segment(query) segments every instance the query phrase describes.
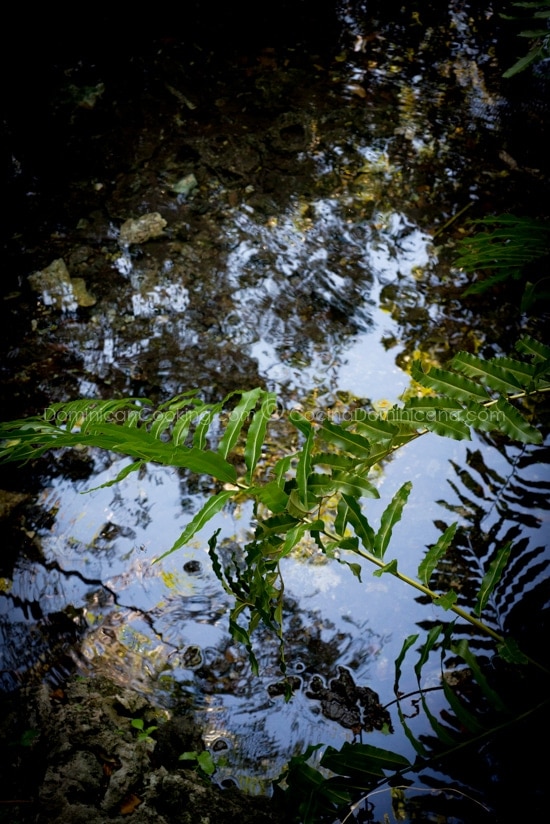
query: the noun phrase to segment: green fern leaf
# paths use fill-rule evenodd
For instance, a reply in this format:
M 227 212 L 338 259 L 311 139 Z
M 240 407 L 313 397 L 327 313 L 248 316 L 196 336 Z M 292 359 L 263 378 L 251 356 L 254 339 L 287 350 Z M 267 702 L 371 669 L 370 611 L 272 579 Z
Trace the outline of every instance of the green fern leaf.
M 371 451 L 371 444 L 367 439 L 360 435 L 350 432 L 342 426 L 334 424 L 329 421 L 325 421 L 320 429 L 320 436 L 329 442 L 351 454 L 362 459 L 366 460 L 370 457 Z
M 336 489 L 356 498 L 362 497 L 375 498 L 380 498 L 379 493 L 375 486 L 365 478 L 348 472 L 334 471 L 332 475 L 332 483 Z
M 374 532 L 367 519 L 362 512 L 360 506 L 355 498 L 344 493 L 343 498 L 347 506 L 346 517 L 346 522 L 352 525 L 357 536 L 368 551 L 373 551 L 374 547 Z
M 391 751 L 365 744 L 354 744 L 346 742 L 339 751 L 330 746 L 326 750 L 321 760 L 321 766 L 341 775 L 348 775 L 358 779 L 361 775 L 381 778 L 385 777 L 385 770 L 393 771 L 405 769 L 412 766 L 406 757 Z
M 363 410 L 357 410 L 354 425 L 358 433 L 363 435 L 369 440 L 376 442 L 384 443 L 391 440 L 398 432 L 398 428 L 387 421 L 380 418 L 372 413 L 368 413 Z
M 516 349 L 533 357 L 538 361 L 550 361 L 550 347 L 545 345 L 533 338 L 525 334 L 516 344 Z
M 157 560 L 157 562 L 163 559 L 188 543 L 195 534 L 202 529 L 211 518 L 220 511 L 227 502 L 234 494 L 232 491 L 223 490 L 207 500 L 207 501 L 196 514 L 170 549 L 161 555 Z
M 418 577 L 427 587 L 432 574 L 438 563 L 453 542 L 458 524 L 455 522 L 449 526 L 425 555 L 418 568 Z
M 486 401 L 490 399 L 487 393 L 483 387 L 459 374 L 440 369 L 432 366 L 427 373 L 420 368 L 420 361 L 414 361 L 411 370 L 411 375 L 415 381 L 421 385 L 449 398 L 457 399 L 463 402 L 470 399 L 480 402 Z
M 442 681 L 443 691 L 448 702 L 455 715 L 465 729 L 469 730 L 473 734 L 480 734 L 484 731 L 484 727 L 477 719 L 464 705 L 460 700 L 445 678 L 443 676 Z
M 388 417 L 401 423 L 405 423 L 417 429 L 427 429 L 441 436 L 453 438 L 459 440 L 470 439 L 470 429 L 462 420 L 463 407 L 456 401 L 447 398 L 443 399 L 430 397 L 412 398 L 401 408 L 394 408 L 388 411 Z
M 310 429 L 300 452 L 296 468 L 296 482 L 298 489 L 298 494 L 301 501 L 307 511 L 311 508 L 315 499 L 310 496 L 308 489 L 308 479 L 311 473 L 311 454 L 313 446 L 314 432 Z
M 489 598 L 501 577 L 504 569 L 509 559 L 512 547 L 511 542 L 508 542 L 498 551 L 496 556 L 490 564 L 488 570 L 483 579 L 478 593 L 474 610 L 474 614 L 479 617 L 487 603 Z
M 204 449 L 208 432 L 213 423 L 217 418 L 223 407 L 223 402 L 216 404 L 208 404 L 201 408 L 197 424 L 193 436 L 193 447 L 200 450 Z
M 380 528 L 374 537 L 373 553 L 378 559 L 383 559 L 386 550 L 392 535 L 393 527 L 398 523 L 401 518 L 402 512 L 412 488 L 412 483 L 409 481 L 402 485 L 382 515 Z
M 394 692 L 397 696 L 399 693 L 399 682 L 401 674 L 401 666 L 408 651 L 417 641 L 419 636 L 418 633 L 407 637 L 403 643 L 401 650 L 395 661 L 395 669 Z
M 393 560 L 389 562 L 382 567 L 374 571 L 373 574 L 374 577 L 381 577 L 383 574 L 388 573 L 395 575 L 398 571 L 398 563 L 396 559 L 391 559 Z
M 456 602 L 458 598 L 457 593 L 453 590 L 449 590 L 449 591 L 433 599 L 434 604 L 441 607 L 446 610 L 451 609 Z
M 473 378 L 477 378 L 490 388 L 498 392 L 513 392 L 524 388 L 513 375 L 499 365 L 498 359 L 494 359 L 490 361 L 486 361 L 471 354 L 466 352 L 460 352 L 452 359 L 451 364 L 452 368 Z
M 265 520 L 259 522 L 256 529 L 257 537 L 262 539 L 271 536 L 282 535 L 300 523 L 299 519 L 285 512 L 273 516 Z
M 247 493 L 261 502 L 273 513 L 279 513 L 284 512 L 288 503 L 288 495 L 275 479 L 263 486 L 251 487 L 247 490 Z
M 258 401 L 264 393 L 260 387 L 241 394 L 241 399 L 234 409 L 229 412 L 229 421 L 221 438 L 218 445 L 218 451 L 225 459 L 237 442 L 239 435 L 250 412 L 256 405 Z M 224 405 L 231 396 L 227 396 L 222 403 Z
M 247 469 L 246 479 L 249 483 L 261 455 L 268 424 L 276 404 L 276 393 L 266 392 L 263 397 L 260 408 L 254 415 L 249 427 L 245 447 L 245 462 Z
M 537 429 L 526 421 L 518 410 L 506 399 L 501 397 L 492 408 L 497 412 L 498 429 L 514 440 L 524 443 L 538 444 L 542 443 L 542 435 Z
M 419 686 L 420 685 L 422 669 L 429 657 L 430 653 L 435 647 L 443 628 L 442 625 L 438 624 L 431 628 L 429 631 L 426 639 L 420 650 L 419 658 L 414 668 Z
M 118 483 L 124 479 L 130 474 L 140 470 L 145 465 L 144 461 L 139 460 L 129 464 L 120 471 L 115 478 L 100 485 L 84 491 L 85 494 L 104 488 L 110 487 Z

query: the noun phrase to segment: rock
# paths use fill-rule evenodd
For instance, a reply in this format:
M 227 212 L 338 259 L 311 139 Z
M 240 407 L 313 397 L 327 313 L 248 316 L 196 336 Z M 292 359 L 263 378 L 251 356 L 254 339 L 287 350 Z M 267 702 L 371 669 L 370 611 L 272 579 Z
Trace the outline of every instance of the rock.
M 163 235 L 163 231 L 167 224 L 166 220 L 157 212 L 154 212 L 143 215 L 139 218 L 126 220 L 122 225 L 120 231 L 120 239 L 121 243 L 130 245 L 144 243 L 151 239 L 159 237 Z
M 11 788 L 13 798 L 31 799 L 29 804 L 13 805 L 11 821 L 30 824 L 148 824 L 281 824 L 286 819 L 268 797 L 248 796 L 235 788 L 223 789 L 207 781 L 193 770 L 185 769 L 179 757 L 182 751 L 204 749 L 204 742 L 193 715 L 180 708 L 179 715 L 162 722 L 169 713 L 150 704 L 147 699 L 103 677 L 89 678 L 77 676 L 68 680 L 63 687 L 53 690 L 46 685 L 21 690 L 0 712 L 0 749 L 6 756 L 7 765 L 2 773 L 3 786 Z M 157 745 L 151 748 L 137 737 L 131 722 L 135 712 L 158 720 Z M 30 730 L 36 732 L 29 746 L 12 746 L 21 736 L 21 730 Z M 26 720 L 23 727 L 18 719 L 22 712 Z
M 178 181 L 170 187 L 173 192 L 186 196 L 198 185 L 198 181 L 193 173 L 192 173 L 185 176 Z
M 29 284 L 34 291 L 41 293 L 44 304 L 48 306 L 52 306 L 62 311 L 75 311 L 79 306 L 83 307 L 95 305 L 96 300 L 87 290 L 83 278 L 72 279 L 70 275 L 64 260 L 60 258 L 55 260 L 46 268 L 29 275 L 28 280 Z

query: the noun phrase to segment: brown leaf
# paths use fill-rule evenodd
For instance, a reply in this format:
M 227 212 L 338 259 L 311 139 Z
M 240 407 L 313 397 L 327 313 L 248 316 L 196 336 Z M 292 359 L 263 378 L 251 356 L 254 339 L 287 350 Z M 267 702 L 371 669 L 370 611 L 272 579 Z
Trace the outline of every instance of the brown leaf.
M 137 796 L 133 794 L 130 794 L 123 800 L 120 807 L 120 811 L 121 815 L 128 815 L 134 812 L 137 807 L 142 803 L 142 800 Z

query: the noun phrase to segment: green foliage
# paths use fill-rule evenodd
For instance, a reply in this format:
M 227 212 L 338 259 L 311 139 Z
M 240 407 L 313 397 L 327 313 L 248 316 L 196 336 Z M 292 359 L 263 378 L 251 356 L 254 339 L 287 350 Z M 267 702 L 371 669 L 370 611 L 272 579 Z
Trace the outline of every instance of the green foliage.
M 254 670 L 258 668 L 251 641 L 254 632 L 261 623 L 280 638 L 280 665 L 285 672 L 283 618 L 284 585 L 279 563 L 307 537 L 324 553 L 347 564 L 355 575 L 361 575 L 360 565 L 347 559 L 354 554 L 372 563 L 382 572 L 394 575 L 429 596 L 435 604 L 452 611 L 479 627 L 479 616 L 501 572 L 506 555 L 504 548 L 482 583 L 475 615 L 466 615 L 456 601 L 456 593 L 433 593 L 429 588 L 430 574 L 453 541 L 455 526 L 451 526 L 424 558 L 415 581 L 399 573 L 396 559 L 385 560 L 394 527 L 400 520 L 412 485 L 407 481 L 387 506 L 377 529 L 367 520 L 362 501 L 379 495 L 369 475 L 375 466 L 414 439 L 429 432 L 456 439 L 469 439 L 471 430 L 498 431 L 522 443 L 541 443 L 541 435 L 511 400 L 550 390 L 550 349 L 526 336 L 517 345 L 523 359 L 506 357 L 485 360 L 464 352 L 455 355 L 447 369 L 433 368 L 425 372 L 417 361 L 410 372 L 422 393 L 382 414 L 358 408 L 350 421 L 313 423 L 298 412 L 288 414 L 303 443 L 295 455 L 283 458 L 272 467 L 264 455 L 265 441 L 276 405 L 276 395 L 259 388 L 245 392 L 233 392 L 217 404 L 205 404 L 194 391 L 184 393 L 154 409 L 148 401 L 132 398 L 115 401 L 82 400 L 49 406 L 44 415 L 0 424 L 0 461 L 25 461 L 42 456 L 48 449 L 83 445 L 104 448 L 136 459 L 106 485 L 121 481 L 148 460 L 211 476 L 221 487 L 208 499 L 162 558 L 185 545 L 228 503 L 243 495 L 253 500 L 256 525 L 253 539 L 244 549 L 244 564 L 239 558 L 222 566 L 216 551 L 216 534 L 208 541 L 214 572 L 233 601 L 229 620 L 232 636 L 246 647 Z M 500 644 L 505 640 L 490 632 Z M 244 464 L 241 476 L 235 467 Z
M 146 727 L 143 718 L 135 718 L 131 720 L 131 726 L 138 731 L 137 736 L 137 740 L 152 741 L 151 733 L 157 730 L 159 727 L 154 725 Z
M 268 446 L 276 405 L 275 395 L 262 389 L 232 393 L 217 404 L 205 404 L 195 391 L 185 393 L 155 408 L 146 400 L 131 398 L 114 401 L 83 400 L 50 406 L 43 415 L 0 424 L 0 462 L 29 461 L 52 449 L 86 446 L 106 449 L 135 459 L 105 486 L 121 481 L 148 460 L 210 476 L 218 486 L 163 557 L 183 547 L 226 506 L 245 497 L 253 501 L 255 526 L 252 540 L 243 548 L 241 556 L 223 560 L 217 551 L 217 531 L 207 540 L 213 570 L 230 599 L 229 632 L 246 649 L 254 672 L 259 670 L 253 647 L 253 635 L 261 624 L 278 637 L 280 668 L 286 673 L 283 612 L 284 590 L 281 561 L 307 540 L 328 557 L 347 565 L 358 578 L 364 572 L 360 560 L 373 564 L 376 575 L 390 574 L 429 598 L 431 603 L 471 623 L 495 642 L 495 651 L 510 663 L 532 663 L 510 638 L 499 636 L 481 617 L 512 551 L 509 543 L 499 549 L 482 579 L 473 614 L 462 608 L 456 591 L 436 592 L 429 589 L 433 571 L 454 543 L 457 524 L 451 524 L 423 557 L 415 579 L 399 572 L 397 558 L 387 559 L 395 528 L 401 519 L 412 485 L 406 481 L 385 508 L 378 524 L 368 521 L 365 502 L 379 495 L 373 479 L 374 468 L 413 440 L 431 433 L 455 439 L 470 439 L 472 430 L 498 432 L 524 444 L 541 444 L 541 434 L 522 410 L 521 399 L 550 391 L 550 348 L 527 336 L 517 343 L 517 357 L 499 357 L 485 360 L 465 352 L 458 353 L 445 368 L 424 369 L 415 361 L 411 373 L 419 393 L 382 414 L 360 408 L 343 421 L 311 421 L 299 412 L 289 412 L 299 445 L 294 454 L 271 461 Z M 298 811 L 304 824 L 323 820 L 397 775 L 422 768 L 430 760 L 429 750 L 411 731 L 402 708 L 399 686 L 402 664 L 420 636 L 407 637 L 395 664 L 395 692 L 402 728 L 419 756 L 414 765 L 398 754 L 363 744 L 346 744 L 339 752 L 329 747 L 320 759 L 321 772 L 307 763 L 313 749 L 292 760 L 280 781 L 279 793 Z M 441 657 L 441 689 L 460 724 L 469 736 L 485 736 L 490 730 L 445 680 L 442 656 L 450 651 L 463 660 L 484 699 L 494 710 L 508 716 L 508 710 L 465 643 L 452 644 L 452 626 L 434 625 L 420 646 L 415 667 L 420 705 L 439 742 L 450 752 L 463 746 L 463 738 L 432 714 L 420 681 L 425 663 L 439 650 Z M 208 753 L 183 753 L 182 760 L 194 761 L 201 772 L 210 776 L 215 768 Z M 131 721 L 140 738 L 148 739 L 156 727 L 145 728 L 142 718 Z M 289 681 L 286 696 L 292 697 Z
M 513 21 L 521 21 L 522 26 L 531 24 L 534 28 L 523 28 L 518 33 L 519 37 L 526 38 L 531 41 L 530 48 L 527 54 L 518 59 L 512 66 L 503 73 L 503 78 L 509 78 L 523 71 L 530 66 L 550 56 L 550 29 L 542 27 L 542 21 L 550 19 L 550 0 L 538 0 L 538 2 L 513 2 L 512 7 L 519 9 L 528 9 L 531 13 L 525 17 L 501 14 L 501 18 Z
M 205 750 L 200 752 L 192 751 L 185 752 L 180 755 L 178 760 L 185 762 L 192 762 L 199 773 L 206 777 L 212 776 L 216 771 L 217 767 L 209 751 Z
M 550 279 L 546 276 L 542 276 L 533 282 L 524 277 L 525 267 L 529 264 L 542 260 L 550 254 L 550 227 L 547 222 L 527 217 L 518 217 L 507 213 L 497 216 L 468 221 L 468 225 L 480 230 L 458 242 L 456 265 L 468 273 L 477 275 L 476 280 L 465 290 L 464 295 L 484 293 L 500 283 L 522 280 L 523 293 L 521 303 L 521 311 L 529 311 L 536 301 L 550 297 L 550 289 L 547 284 Z

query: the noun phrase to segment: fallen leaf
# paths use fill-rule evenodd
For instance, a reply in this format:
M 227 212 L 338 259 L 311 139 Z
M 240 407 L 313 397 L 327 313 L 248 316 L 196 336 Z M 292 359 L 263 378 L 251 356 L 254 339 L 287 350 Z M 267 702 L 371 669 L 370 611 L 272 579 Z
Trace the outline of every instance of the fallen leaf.
M 135 810 L 142 802 L 140 798 L 133 794 L 131 794 L 125 798 L 121 804 L 120 809 L 121 815 L 128 815 L 134 812 Z

